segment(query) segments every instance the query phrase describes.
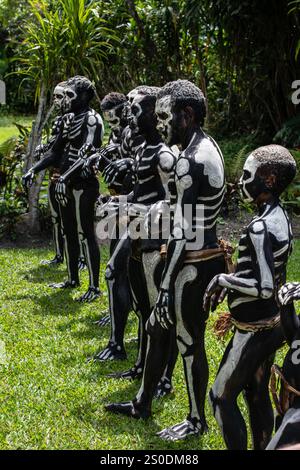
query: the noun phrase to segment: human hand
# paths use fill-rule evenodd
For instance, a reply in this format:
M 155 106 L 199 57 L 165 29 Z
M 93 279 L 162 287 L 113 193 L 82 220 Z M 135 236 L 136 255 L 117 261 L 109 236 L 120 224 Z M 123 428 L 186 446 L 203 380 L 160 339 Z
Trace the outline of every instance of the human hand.
M 67 186 L 63 177 L 61 176 L 58 180 L 56 185 L 55 188 L 55 197 L 58 203 L 65 207 L 67 205 L 68 201 L 67 190 Z
M 31 187 L 33 183 L 34 177 L 35 175 L 32 169 L 31 169 L 24 175 L 23 175 L 22 179 L 22 183 L 23 187 L 27 189 Z
M 296 282 L 290 282 L 285 284 L 280 288 L 280 289 L 278 293 L 278 298 L 281 305 L 285 305 L 291 303 L 295 300 L 299 300 L 300 298 L 300 283 Z
M 154 307 L 154 314 L 157 320 L 164 329 L 168 329 L 175 324 L 171 314 L 170 309 L 170 305 L 169 292 L 163 289 L 160 289 L 156 303 Z

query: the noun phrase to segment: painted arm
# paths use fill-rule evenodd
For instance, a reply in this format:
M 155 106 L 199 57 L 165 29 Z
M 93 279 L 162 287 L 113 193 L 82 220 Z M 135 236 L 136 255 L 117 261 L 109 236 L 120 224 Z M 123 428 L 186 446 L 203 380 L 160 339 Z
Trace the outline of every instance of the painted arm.
M 119 193 L 122 191 L 123 183 L 124 185 L 125 178 L 130 178 L 133 182 L 135 178 L 135 161 L 131 158 L 126 158 L 111 162 L 107 165 L 103 171 L 104 180 L 108 187 L 114 189 Z
M 170 175 L 174 170 L 176 159 L 175 155 L 172 152 L 164 151 L 159 154 L 158 168 L 159 174 L 163 184 L 166 185 L 170 177 Z
M 184 206 L 190 204 L 195 205 L 197 201 L 198 189 L 201 182 L 201 176 L 190 167 L 191 163 L 187 158 L 180 158 L 181 163 L 177 163 L 175 171 L 175 178 L 178 195 L 177 200 L 175 205 L 174 218 L 172 230 L 168 243 L 166 263 L 162 278 L 158 296 L 154 311 L 157 319 L 163 328 L 167 329 L 174 324 L 174 293 L 175 282 L 179 272 L 182 267 L 185 256 L 185 251 L 187 240 L 185 237 L 184 217 Z
M 272 248 L 265 222 L 260 219 L 251 224 L 248 230 L 248 241 L 250 245 L 250 253 L 251 251 L 250 261 L 252 265 L 254 274 L 253 278 L 244 278 L 234 274 L 221 274 L 214 277 L 208 286 L 204 298 L 204 309 L 208 311 L 211 303 L 215 310 L 217 304 L 215 294 L 219 295 L 224 288 L 233 290 L 245 295 L 263 299 L 268 299 L 273 296 L 275 287 L 274 278 L 274 262 Z
M 60 176 L 55 188 L 56 198 L 64 207 L 67 203 L 67 187 L 66 185 L 69 180 L 80 173 L 86 160 L 91 154 L 95 154 L 96 147 L 101 147 L 104 130 L 103 132 L 103 123 L 101 118 L 98 114 L 89 113 L 86 123 L 86 128 L 84 129 L 83 138 L 84 143 L 78 151 L 78 159 L 74 163 L 64 174 Z M 83 176 L 86 177 L 91 175 L 91 171 L 89 170 L 84 172 Z
M 285 284 L 281 287 L 281 288 L 278 293 L 278 298 L 281 305 L 285 305 L 294 301 L 300 299 L 300 283 L 296 282 L 290 282 Z
M 23 175 L 22 179 L 22 183 L 25 188 L 28 188 L 32 186 L 35 174 L 36 174 L 43 170 L 52 166 L 59 166 L 61 157 L 63 152 L 64 140 L 61 131 L 56 137 L 50 147 L 49 145 L 45 154 L 44 151 L 44 146 L 43 149 L 44 157 L 34 165 Z

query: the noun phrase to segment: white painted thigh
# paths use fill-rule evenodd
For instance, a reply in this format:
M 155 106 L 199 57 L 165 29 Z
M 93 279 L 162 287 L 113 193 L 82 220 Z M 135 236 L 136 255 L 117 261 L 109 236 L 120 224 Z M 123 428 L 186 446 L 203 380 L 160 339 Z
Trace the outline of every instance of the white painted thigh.
M 195 280 L 197 276 L 197 270 L 195 266 L 191 265 L 187 265 L 180 271 L 177 277 L 175 284 L 175 297 L 174 301 L 175 303 L 176 325 L 176 330 L 177 338 L 179 337 L 178 343 L 178 347 L 181 354 L 183 354 L 186 352 L 186 348 L 185 344 L 188 346 L 192 345 L 193 339 L 187 330 L 185 326 L 184 319 L 182 313 L 182 303 L 183 291 L 187 283 L 189 283 Z M 179 340 L 182 338 L 183 342 Z

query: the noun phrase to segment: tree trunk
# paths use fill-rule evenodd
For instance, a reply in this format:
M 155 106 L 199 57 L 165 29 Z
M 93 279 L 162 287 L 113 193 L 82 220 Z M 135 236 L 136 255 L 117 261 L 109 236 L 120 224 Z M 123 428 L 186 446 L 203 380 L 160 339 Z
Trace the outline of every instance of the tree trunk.
M 203 56 L 201 53 L 199 45 L 199 31 L 197 28 L 196 30 L 192 31 L 192 44 L 195 51 L 196 59 L 196 63 L 198 67 L 199 71 L 199 86 L 203 93 L 206 99 L 206 108 L 207 112 L 206 115 L 206 121 L 208 126 L 209 124 L 209 109 L 207 97 L 207 88 L 206 84 L 205 71 L 203 63 Z
M 44 119 L 47 102 L 47 92 L 44 83 L 42 83 L 37 114 L 36 119 L 33 124 L 27 150 L 27 158 L 25 162 L 25 167 L 26 171 L 32 167 L 34 163 L 33 157 L 35 148 L 39 145 L 41 141 L 43 128 L 46 122 Z M 38 207 L 40 190 L 45 173 L 43 170 L 37 177 L 33 185 L 29 190 L 28 203 L 28 227 L 31 233 L 35 233 L 40 231 L 39 216 L 39 211 Z
M 155 43 L 149 35 L 145 29 L 144 24 L 139 15 L 136 8 L 135 1 L 133 0 L 126 0 L 126 3 L 130 14 L 136 23 L 139 34 L 141 38 L 144 38 L 144 48 L 146 57 L 154 57 L 158 55 L 157 48 Z

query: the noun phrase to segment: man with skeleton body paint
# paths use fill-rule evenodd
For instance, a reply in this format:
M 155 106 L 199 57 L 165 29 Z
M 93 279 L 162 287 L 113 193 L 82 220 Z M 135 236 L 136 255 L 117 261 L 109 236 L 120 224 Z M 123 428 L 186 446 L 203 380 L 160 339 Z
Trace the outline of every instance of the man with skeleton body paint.
M 109 301 L 111 324 L 111 332 L 110 339 L 107 346 L 94 357 L 101 361 L 120 359 L 125 359 L 126 355 L 124 344 L 124 332 L 129 312 L 131 308 L 131 291 L 128 287 L 128 270 L 129 260 L 131 253 L 131 242 L 127 239 L 115 239 L 111 241 L 111 257 L 108 263 L 106 273 L 106 277 L 109 294 Z M 109 185 L 113 185 L 119 182 L 119 187 L 114 185 L 113 189 L 123 194 L 127 192 L 124 188 L 128 189 L 128 184 L 124 184 L 124 180 L 129 175 L 119 171 L 123 162 L 128 161 L 132 162 L 130 172 L 134 172 L 134 181 L 136 178 L 136 163 L 135 159 L 141 152 L 145 144 L 145 138 L 140 133 L 136 125 L 127 125 L 122 133 L 121 143 L 117 148 L 119 159 L 114 161 L 108 168 L 113 176 L 106 180 Z M 155 93 L 158 89 L 155 87 L 141 86 L 130 92 L 128 98 L 131 103 L 138 92 L 144 96 L 150 93 Z M 140 371 L 143 360 L 140 360 L 137 367 L 125 374 L 126 377 L 131 378 L 140 376 Z M 147 301 L 143 301 L 144 309 L 149 309 Z M 141 294 L 143 296 L 146 290 L 144 281 Z M 104 325 L 107 321 L 105 316 L 100 322 Z M 127 121 L 130 114 L 130 110 L 128 110 L 126 115 Z M 137 267 L 140 272 L 140 262 L 137 262 Z M 95 165 L 99 168 L 101 164 L 101 161 Z M 112 201 L 112 206 L 119 203 Z M 144 274 L 142 273 L 142 279 L 144 279 Z M 103 112 L 107 106 L 105 105 Z M 130 264 L 134 264 L 133 260 Z
M 163 144 L 156 128 L 156 118 L 154 112 L 157 91 L 146 94 L 138 93 L 133 100 L 131 109 L 130 126 L 145 138 L 145 145 L 140 153 L 136 157 L 136 177 L 137 181 L 132 192 L 128 198 L 128 216 L 138 224 L 143 225 L 145 213 L 151 205 L 159 200 L 163 201 L 166 196 L 166 186 L 176 160 L 175 156 L 167 146 Z M 137 360 L 133 368 L 120 374 L 110 374 L 114 377 L 128 378 L 132 379 L 141 377 L 144 364 L 147 340 L 145 329 L 145 324 L 149 317 L 156 298 L 161 274 L 161 259 L 159 253 L 162 241 L 158 239 L 154 240 L 137 239 L 133 240 L 127 239 L 121 240 L 121 244 L 127 244 L 131 252 L 128 268 L 129 278 L 132 293 L 134 308 L 139 317 L 139 352 Z M 170 351 L 168 368 L 162 371 L 160 378 L 164 378 L 157 393 L 161 396 L 171 391 L 171 377 L 176 357 L 176 349 L 174 354 Z
M 222 432 L 226 445 L 230 449 L 247 449 L 247 432 L 245 423 L 237 404 L 238 395 L 243 392 L 249 409 L 250 421 L 254 449 L 265 449 L 272 435 L 273 423 L 273 412 L 268 391 L 270 372 L 275 352 L 282 344 L 284 339 L 276 296 L 277 289 L 285 281 L 287 260 L 291 251 L 292 235 L 288 216 L 280 204 L 279 196 L 293 179 L 296 171 L 295 161 L 286 148 L 275 145 L 270 145 L 256 150 L 247 158 L 240 183 L 243 196 L 248 202 L 255 202 L 258 208 L 258 213 L 245 230 L 240 240 L 236 270 L 233 275 L 221 274 L 214 277 L 207 289 L 204 304 L 208 311 L 210 303 L 213 311 L 228 291 L 228 304 L 231 316 L 231 322 L 235 328 L 234 336 L 229 343 L 222 359 L 216 379 L 210 393 L 210 400 L 213 411 Z
M 133 401 L 107 405 L 106 410 L 136 418 L 148 418 L 151 414 L 151 403 L 159 380 L 167 363 L 172 332 L 176 330 L 177 344 L 183 359 L 190 408 L 190 412 L 186 420 L 160 432 L 160 437 L 167 440 L 176 440 L 202 433 L 207 429 L 204 411 L 205 396 L 208 378 L 208 368 L 204 344 L 204 336 L 207 317 L 202 307 L 202 300 L 206 287 L 214 275 L 224 271 L 224 252 L 219 248 L 216 233 L 216 222 L 224 195 L 225 185 L 223 157 L 216 143 L 201 130 L 206 112 L 204 95 L 196 86 L 185 80 L 178 80 L 164 86 L 158 96 L 156 107 L 158 122 L 157 127 L 167 144 L 181 144 L 182 151 L 176 163 L 174 173 L 169 182 L 170 202 L 173 213 L 172 229 L 167 248 L 166 264 L 154 309 L 147 323 L 148 341 L 147 355 L 141 387 Z M 190 210 L 191 224 L 187 224 L 183 216 L 187 204 Z
M 127 194 L 132 190 L 136 180 L 135 169 L 135 156 L 144 145 L 144 137 L 140 135 L 137 129 L 132 127 L 127 123 L 122 132 L 120 142 L 107 146 L 104 154 L 112 160 L 112 163 L 103 169 L 103 177 L 109 188 L 115 189 L 117 194 Z M 158 88 L 144 85 L 141 85 L 130 91 L 127 96 L 128 104 L 122 111 L 124 113 L 119 118 L 125 121 L 128 121 L 130 115 L 130 107 L 135 96 L 139 93 L 146 94 L 158 92 Z M 107 113 L 106 117 L 112 121 L 109 122 L 118 121 L 118 119 L 118 110 L 111 110 L 114 114 L 110 117 Z M 102 106 L 103 113 L 106 109 Z
M 128 194 L 133 188 L 135 179 L 134 164 L 134 155 L 144 143 L 144 138 L 133 132 L 128 125 L 128 116 L 130 108 L 130 103 L 124 95 L 114 92 L 105 96 L 101 103 L 101 110 L 111 129 L 111 134 L 107 145 L 95 154 L 87 158 L 83 168 L 89 171 L 93 167 L 101 172 L 110 192 L 115 195 L 120 195 Z M 95 359 L 104 360 L 125 359 L 126 355 L 123 342 L 126 323 L 131 307 L 131 296 L 127 273 L 128 261 L 130 254 L 130 249 L 124 245 L 119 244 L 119 239 L 112 237 L 110 244 L 110 277 L 107 281 L 109 296 L 110 314 L 101 318 L 98 324 L 104 326 L 109 323 L 112 317 L 110 340 L 106 348 L 95 356 Z M 117 245 L 119 250 L 113 253 Z M 102 209 L 105 213 L 105 203 Z
M 64 247 L 62 231 L 61 219 L 58 202 L 55 196 L 55 188 L 57 180 L 59 176 L 59 171 L 57 167 L 50 170 L 50 179 L 48 187 L 48 198 L 53 228 L 53 235 L 55 250 L 55 257 L 50 260 L 42 260 L 40 264 L 47 265 L 55 265 L 63 262 L 63 257 Z M 56 116 L 53 124 L 50 139 L 46 144 L 41 144 L 36 147 L 34 155 L 34 160 L 39 160 L 44 157 L 54 143 L 60 131 L 62 123 L 63 114 Z M 53 95 L 53 106 L 56 111 L 63 113 L 62 107 L 64 96 L 64 87 L 67 82 L 61 82 L 54 88 Z M 22 180 L 24 187 L 29 188 L 33 183 L 34 177 L 34 173 L 31 168 L 23 177 Z M 82 249 L 80 246 L 79 269 L 82 269 L 86 266 Z
M 153 91 L 158 87 L 153 87 L 141 85 L 130 91 L 126 97 L 118 93 L 111 93 L 104 98 L 101 103 L 101 109 L 105 118 L 109 124 L 112 131 L 109 140 L 108 145 L 95 154 L 87 158 L 84 168 L 90 169 L 93 165 L 102 172 L 104 180 L 111 192 L 115 192 L 117 195 L 124 194 L 128 194 L 133 188 L 135 181 L 134 158 L 139 149 L 144 143 L 144 138 L 128 125 L 128 118 L 130 114 L 130 106 L 137 92 L 146 93 Z M 108 164 L 107 159 L 112 161 Z
M 46 154 L 44 159 L 32 167 L 32 172 L 36 173 L 50 166 L 58 166 L 62 175 L 57 182 L 55 189 L 57 199 L 59 203 L 63 227 L 66 260 L 68 269 L 68 280 L 62 283 L 52 284 L 53 288 L 67 288 L 79 286 L 78 265 L 78 260 L 80 252 L 80 243 L 82 244 L 89 273 L 90 284 L 87 292 L 77 300 L 84 301 L 91 301 L 100 296 L 99 283 L 100 255 L 95 236 L 94 227 L 94 207 L 99 191 L 98 180 L 91 171 L 89 176 L 75 175 L 68 182 L 68 171 L 79 157 L 86 146 L 95 147 L 100 147 L 103 136 L 103 125 L 101 117 L 88 106 L 95 93 L 92 83 L 86 77 L 76 76 L 67 81 L 63 89 L 64 97 L 62 106 L 64 114 L 59 132 L 53 144 Z
M 101 318 L 98 324 L 103 326 L 109 323 L 111 317 L 113 317 L 111 338 L 107 347 L 94 358 L 101 360 L 117 359 L 125 359 L 126 355 L 123 343 L 124 332 L 128 315 L 131 308 L 131 299 L 130 288 L 127 273 L 127 268 L 126 255 L 129 259 L 130 253 L 123 252 L 117 257 L 113 257 L 114 248 L 119 244 L 119 238 L 110 238 L 110 264 L 113 265 L 113 276 L 106 280 L 109 293 L 110 315 Z M 105 170 L 111 166 L 106 159 L 114 161 L 121 158 L 121 154 L 120 149 L 127 124 L 128 107 L 129 105 L 126 96 L 119 93 L 109 93 L 101 102 L 101 108 L 104 117 L 111 129 L 111 134 L 109 138 L 108 145 L 97 154 L 90 157 L 84 166 L 89 168 L 92 164 L 105 175 Z M 114 172 L 114 178 L 107 180 L 109 191 L 114 194 L 126 194 L 133 189 L 133 164 L 123 172 Z

